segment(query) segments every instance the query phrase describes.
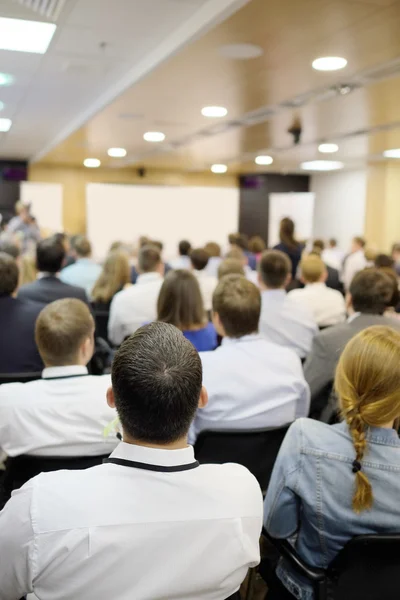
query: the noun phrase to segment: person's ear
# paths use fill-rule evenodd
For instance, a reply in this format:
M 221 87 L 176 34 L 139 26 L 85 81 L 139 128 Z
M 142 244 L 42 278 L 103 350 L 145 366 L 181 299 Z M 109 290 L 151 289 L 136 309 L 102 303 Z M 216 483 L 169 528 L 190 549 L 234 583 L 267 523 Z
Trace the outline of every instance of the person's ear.
M 115 402 L 115 398 L 114 393 L 112 387 L 109 387 L 106 394 L 107 402 L 108 406 L 113 409 L 116 407 Z
M 212 321 L 215 328 L 217 332 L 220 336 L 225 337 L 225 331 L 220 319 L 219 314 L 213 310 L 212 315 Z
M 292 279 L 292 274 L 290 273 L 288 273 L 284 286 L 286 288 L 291 283 Z
M 347 312 L 349 312 L 353 310 L 352 296 L 349 291 L 348 293 L 347 291 L 345 298 L 346 308 Z
M 208 403 L 208 393 L 205 387 L 203 386 L 202 386 L 199 399 L 198 408 L 201 409 L 206 407 Z
M 94 352 L 94 348 L 95 344 L 94 339 L 94 331 L 93 334 L 87 337 L 83 342 L 80 348 L 81 358 L 82 356 L 82 362 L 86 365 L 87 365 L 93 356 Z

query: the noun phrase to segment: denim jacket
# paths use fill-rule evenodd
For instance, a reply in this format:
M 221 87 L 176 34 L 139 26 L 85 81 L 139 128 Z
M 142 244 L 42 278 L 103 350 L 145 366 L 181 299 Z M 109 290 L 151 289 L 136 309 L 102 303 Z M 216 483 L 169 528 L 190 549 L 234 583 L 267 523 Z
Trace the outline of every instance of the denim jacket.
M 297 420 L 290 428 L 278 455 L 264 504 L 264 525 L 272 537 L 287 539 L 296 534 L 295 546 L 299 554 L 309 565 L 325 569 L 350 538 L 358 535 L 400 532 L 400 441 L 395 429 L 370 428 L 367 434 L 367 448 L 361 468 L 367 475 L 372 486 L 374 501 L 372 509 L 358 514 L 352 510 L 352 498 L 354 491 L 355 476 L 351 470 L 355 455 L 352 439 L 345 422 L 332 426 L 309 419 L 302 418 Z M 293 572 L 282 562 L 278 565 L 277 574 L 286 587 L 297 598 L 303 600 L 313 600 L 312 586 Z

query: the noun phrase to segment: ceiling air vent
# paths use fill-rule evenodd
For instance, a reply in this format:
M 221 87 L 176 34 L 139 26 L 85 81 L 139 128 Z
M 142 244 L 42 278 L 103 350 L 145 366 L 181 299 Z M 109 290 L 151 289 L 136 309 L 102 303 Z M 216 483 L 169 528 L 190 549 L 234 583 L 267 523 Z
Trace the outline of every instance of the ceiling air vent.
M 30 9 L 36 13 L 53 21 L 53 22 L 57 21 L 66 2 L 66 0 L 13 0 L 26 8 Z

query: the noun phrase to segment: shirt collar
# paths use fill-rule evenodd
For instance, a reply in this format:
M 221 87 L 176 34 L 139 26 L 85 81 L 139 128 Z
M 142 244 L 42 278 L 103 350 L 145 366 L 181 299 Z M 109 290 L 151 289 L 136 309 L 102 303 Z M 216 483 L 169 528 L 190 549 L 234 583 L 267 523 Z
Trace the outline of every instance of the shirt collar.
M 257 341 L 263 339 L 264 339 L 262 335 L 258 333 L 253 333 L 255 334 L 251 334 L 243 336 L 239 338 L 233 338 L 227 337 L 223 338 L 222 343 L 222 345 L 231 345 L 244 342 L 250 342 Z
M 88 375 L 88 370 L 85 366 L 77 365 L 69 365 L 71 366 L 49 367 L 44 369 L 42 373 L 42 378 L 45 379 L 62 377 L 78 375 Z
M 138 277 L 135 285 L 152 282 L 152 281 L 156 281 L 162 279 L 162 276 L 158 273 L 154 272 L 150 272 L 148 273 L 144 273 L 139 275 Z
M 285 289 L 267 289 L 262 291 L 262 297 L 274 298 L 276 300 L 284 298 L 287 294 Z
M 351 323 L 352 322 L 361 315 L 361 312 L 355 312 L 355 313 L 349 316 L 347 320 L 347 323 Z
M 314 282 L 312 283 L 307 283 L 305 286 L 305 288 L 314 288 L 314 289 L 318 287 L 319 288 L 326 287 L 326 284 L 323 282 Z
M 120 442 L 111 455 L 112 458 L 117 458 L 154 465 L 167 466 L 177 466 L 189 464 L 195 461 L 193 446 L 188 446 L 182 449 L 171 450 L 152 448 Z

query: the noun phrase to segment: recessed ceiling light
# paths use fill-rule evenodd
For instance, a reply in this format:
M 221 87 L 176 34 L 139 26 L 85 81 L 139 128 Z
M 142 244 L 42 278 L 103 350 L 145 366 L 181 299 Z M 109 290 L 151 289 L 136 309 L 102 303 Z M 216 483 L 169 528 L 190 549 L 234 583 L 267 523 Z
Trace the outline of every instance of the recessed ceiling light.
M 259 165 L 269 165 L 273 163 L 273 159 L 271 156 L 265 155 L 260 155 L 255 158 L 255 163 Z
M 127 150 L 123 148 L 113 147 L 115 148 L 109 148 L 107 152 L 110 157 L 118 158 L 122 158 L 126 156 L 127 154 Z
M 44 54 L 47 50 L 56 29 L 56 25 L 51 23 L 23 20 L 0 17 L 0 50 L 16 51 L 32 53 Z
M 388 158 L 400 158 L 400 148 L 396 148 L 398 149 L 390 149 L 383 152 L 383 155 Z
M 338 145 L 333 143 L 323 143 L 318 146 L 318 149 L 320 153 L 334 153 L 338 151 L 339 149 Z
M 344 167 L 343 163 L 338 161 L 318 160 L 312 161 L 304 162 L 300 165 L 303 170 L 314 171 L 329 171 L 336 170 L 340 169 Z
M 206 106 L 208 107 L 204 107 L 201 111 L 202 115 L 206 117 L 211 117 L 220 118 L 226 116 L 228 112 L 226 108 L 225 107 L 217 106 Z
M 334 71 L 342 69 L 347 66 L 347 59 L 340 57 L 321 57 L 313 60 L 312 66 L 315 70 L 322 71 Z
M 161 142 L 165 140 L 165 134 L 161 132 L 146 132 L 143 137 L 145 141 L 152 142 Z
M 101 162 L 99 159 L 95 158 L 86 158 L 83 163 L 85 167 L 90 168 L 96 168 L 100 167 L 101 163 Z
M 0 118 L 0 132 L 8 132 L 11 127 L 12 123 L 11 119 L 5 118 Z
M 213 164 L 211 167 L 211 171 L 214 173 L 219 174 L 226 173 L 228 169 L 227 165 L 223 164 Z
M 11 75 L 4 73 L 0 73 L 0 86 L 6 86 L 11 84 L 13 80 L 13 78 Z
M 262 47 L 253 44 L 247 43 L 243 43 L 241 44 L 230 44 L 224 45 L 220 47 L 219 51 L 222 56 L 226 58 L 240 60 L 247 60 L 257 58 L 263 55 L 264 51 Z

